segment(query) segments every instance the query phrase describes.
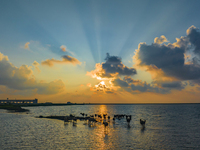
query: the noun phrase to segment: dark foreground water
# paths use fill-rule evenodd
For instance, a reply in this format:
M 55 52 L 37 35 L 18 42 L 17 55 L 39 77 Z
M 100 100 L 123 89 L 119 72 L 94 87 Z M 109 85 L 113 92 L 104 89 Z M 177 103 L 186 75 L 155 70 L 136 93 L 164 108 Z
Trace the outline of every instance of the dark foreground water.
M 120 149 L 126 150 L 131 149 L 181 149 L 179 150 L 188 149 L 200 149 L 200 104 L 168 104 L 170 105 L 162 104 L 150 105 L 144 104 L 146 105 L 83 105 L 36 107 L 28 107 L 30 110 L 30 114 L 19 114 L 8 113 L 4 110 L 0 110 L 0 150 L 11 150 L 16 149 L 23 150 L 40 149 L 52 150 L 63 149 L 63 150 L 70 149 L 109 149 L 113 150 Z M 35 116 L 44 115 L 66 115 L 73 114 L 78 116 L 81 112 L 91 114 L 101 114 L 106 113 L 111 116 L 115 114 L 123 114 L 132 115 L 130 127 L 128 127 L 125 119 L 117 120 L 113 124 L 112 120 L 106 130 L 101 122 L 91 127 L 87 125 L 84 121 L 78 121 L 77 126 L 73 126 L 71 122 L 65 125 L 63 121 L 46 119 L 35 118 Z M 145 129 L 142 128 L 139 122 L 140 118 L 147 120 Z

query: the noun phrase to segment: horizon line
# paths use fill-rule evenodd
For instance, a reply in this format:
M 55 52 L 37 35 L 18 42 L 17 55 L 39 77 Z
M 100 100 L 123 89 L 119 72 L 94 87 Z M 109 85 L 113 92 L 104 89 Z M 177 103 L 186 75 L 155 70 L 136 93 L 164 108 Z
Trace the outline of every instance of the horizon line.
M 56 103 L 47 102 L 43 103 L 37 103 L 40 104 L 49 104 L 47 103 L 52 104 L 57 104 L 72 105 L 81 105 L 79 104 L 84 105 L 124 105 L 133 104 L 131 105 L 136 104 L 200 104 L 200 103 L 191 103 L 193 102 L 187 103 L 188 102 L 182 103 L 69 103 L 71 104 L 63 103 Z

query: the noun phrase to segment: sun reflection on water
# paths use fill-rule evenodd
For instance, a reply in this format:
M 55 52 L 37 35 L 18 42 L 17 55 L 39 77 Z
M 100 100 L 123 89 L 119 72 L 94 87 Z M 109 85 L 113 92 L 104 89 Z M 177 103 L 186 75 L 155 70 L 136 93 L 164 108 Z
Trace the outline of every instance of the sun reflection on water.
M 112 132 L 109 127 L 110 125 L 110 121 L 109 124 L 106 128 L 102 123 L 101 121 L 97 127 L 96 125 L 95 134 L 96 139 L 95 137 L 96 148 L 97 146 L 100 149 L 107 149 L 109 146 L 109 148 L 113 147 L 111 142 L 109 141 L 109 137 L 112 136 Z M 106 105 L 100 105 L 99 108 L 98 114 L 104 115 L 102 114 L 108 114 L 108 109 Z M 107 118 L 106 121 L 108 121 Z
M 199 145 L 199 128 L 195 123 L 200 120 L 197 117 L 191 118 L 192 112 L 196 108 L 195 114 L 199 114 L 200 106 L 193 105 L 188 105 L 97 105 L 69 106 L 61 107 L 57 106 L 47 107 L 35 107 L 29 108 L 33 114 L 24 115 L 14 114 L 0 113 L 0 118 L 5 121 L 0 122 L 0 128 L 2 129 L 0 139 L 1 148 L 6 149 L 62 149 L 138 149 L 184 149 L 189 146 L 192 149 L 198 149 Z M 132 119 L 130 123 L 130 127 L 127 126 L 127 122 L 125 118 L 118 120 L 108 122 L 108 125 L 106 131 L 102 121 L 102 120 L 90 126 L 82 120 L 77 120 L 77 125 L 73 127 L 73 121 L 69 122 L 63 126 L 63 121 L 38 118 L 33 117 L 43 114 L 53 115 L 51 114 L 54 113 L 58 115 L 69 114 L 73 111 L 77 116 L 80 114 L 80 110 L 88 115 L 99 114 L 108 114 L 112 118 L 114 114 L 125 114 L 132 115 Z M 146 119 L 147 121 L 143 129 L 140 123 L 140 119 Z M 186 108 L 190 110 L 185 112 Z M 198 137 L 193 137 L 194 135 Z M 11 135 L 13 136 L 6 136 Z
M 100 105 L 99 112 L 99 114 L 107 114 L 108 112 L 107 106 L 105 105 Z

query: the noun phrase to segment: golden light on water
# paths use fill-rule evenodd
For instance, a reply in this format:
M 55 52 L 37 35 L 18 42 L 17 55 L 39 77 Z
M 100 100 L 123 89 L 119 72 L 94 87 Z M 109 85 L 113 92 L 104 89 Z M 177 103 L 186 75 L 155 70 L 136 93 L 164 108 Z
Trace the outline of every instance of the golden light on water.
M 97 141 L 94 143 L 97 143 L 97 147 L 100 147 L 100 149 L 107 149 L 108 147 L 107 143 L 109 136 L 112 136 L 112 130 L 111 132 L 109 125 L 110 125 L 110 121 L 109 124 L 105 129 L 105 127 L 101 122 L 101 125 L 99 126 L 95 126 L 97 127 L 96 130 L 95 135 L 96 133 L 96 137 L 95 141 Z M 99 110 L 98 114 L 104 115 L 102 114 L 108 114 L 109 116 L 108 112 L 109 114 L 108 110 L 107 105 L 101 105 L 99 106 Z M 109 147 L 113 147 L 112 142 L 111 144 L 110 142 Z
M 105 105 L 100 105 L 99 114 L 107 114 L 108 113 L 107 106 Z

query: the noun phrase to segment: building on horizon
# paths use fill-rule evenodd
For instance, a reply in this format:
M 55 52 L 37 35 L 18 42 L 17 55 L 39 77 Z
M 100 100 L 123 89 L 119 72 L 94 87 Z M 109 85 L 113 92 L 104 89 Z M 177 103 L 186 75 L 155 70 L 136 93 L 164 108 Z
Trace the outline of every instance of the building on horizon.
M 72 104 L 74 103 L 68 102 L 66 103 L 68 104 Z
M 14 100 L 7 98 L 7 100 L 0 100 L 0 104 L 37 104 L 38 103 L 38 99 L 35 98 L 34 100 L 15 100 L 17 99 Z

